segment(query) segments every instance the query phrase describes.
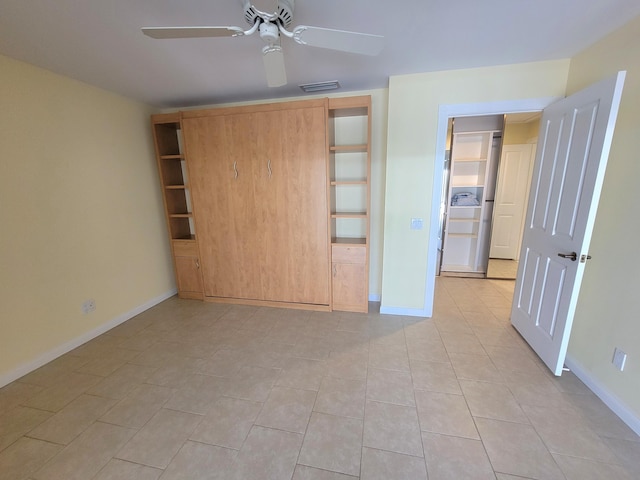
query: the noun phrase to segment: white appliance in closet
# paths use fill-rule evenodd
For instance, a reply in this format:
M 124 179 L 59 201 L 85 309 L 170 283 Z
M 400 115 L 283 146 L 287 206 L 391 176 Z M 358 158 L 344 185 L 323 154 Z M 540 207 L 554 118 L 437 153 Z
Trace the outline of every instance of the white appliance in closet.
M 500 151 L 503 116 L 488 116 L 486 117 L 464 117 L 454 119 L 451 152 L 451 166 L 447 202 L 441 271 L 447 273 L 480 275 L 486 273 L 490 237 L 497 166 Z

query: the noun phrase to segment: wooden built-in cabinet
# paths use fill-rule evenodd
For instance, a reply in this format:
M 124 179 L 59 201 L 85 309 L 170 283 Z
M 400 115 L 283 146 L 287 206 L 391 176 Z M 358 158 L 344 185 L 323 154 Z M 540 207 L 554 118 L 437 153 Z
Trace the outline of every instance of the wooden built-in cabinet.
M 333 309 L 338 310 L 361 312 L 368 311 L 370 171 L 371 101 L 370 96 L 328 99 L 328 151 L 330 224 L 332 251 L 332 285 Z
M 335 100 L 321 99 L 304 101 L 187 111 L 153 117 L 154 132 L 179 290 L 182 295 L 211 301 L 325 310 L 367 311 L 368 255 L 370 96 Z
M 155 144 L 157 161 L 165 209 L 167 223 L 179 297 L 203 299 L 202 281 L 198 249 L 195 232 L 188 179 L 188 163 L 183 151 L 181 115 L 177 114 L 161 114 L 152 116 L 152 128 Z
M 192 185 L 195 215 L 198 224 L 205 296 L 213 300 L 231 299 L 329 307 L 328 247 L 326 192 L 325 125 L 325 101 L 274 104 L 257 108 L 245 107 L 184 113 L 185 143 L 194 175 Z
M 202 297 L 203 293 L 202 277 L 200 269 L 200 262 L 196 242 L 189 240 L 173 240 L 174 261 L 176 273 L 176 282 L 179 293 L 183 296 L 189 297 L 191 293 L 198 298 Z
M 368 305 L 368 300 L 367 279 L 368 275 L 367 266 L 367 249 L 360 245 L 356 246 L 338 245 L 332 245 L 332 291 L 333 309 L 343 311 L 364 312 L 364 301 Z

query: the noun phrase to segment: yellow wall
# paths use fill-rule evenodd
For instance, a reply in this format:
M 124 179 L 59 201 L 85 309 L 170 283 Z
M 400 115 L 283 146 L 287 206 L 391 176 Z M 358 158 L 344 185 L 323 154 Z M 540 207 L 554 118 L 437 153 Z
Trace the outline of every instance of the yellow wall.
M 570 67 L 567 94 L 575 92 L 620 70 L 628 70 L 590 248 L 593 259 L 587 264 L 578 303 L 569 346 L 569 355 L 606 389 L 620 400 L 640 418 L 640 300 L 638 276 L 640 261 L 636 246 L 640 237 L 640 220 L 637 195 L 640 172 L 640 16 L 625 26 L 573 58 Z M 615 347 L 620 347 L 629 355 L 624 373 L 617 371 L 611 362 Z
M 506 123 L 503 134 L 503 145 L 516 145 L 532 143 L 535 144 L 538 136 L 540 122 L 539 119 L 525 123 Z
M 165 295 L 174 288 L 149 124 L 150 107 L 38 68 L 0 56 L 0 146 L 0 376 L 1 380 L 45 357 L 51 352 L 160 296 Z M 85 316 L 81 310 L 83 300 L 95 298 L 97 310 Z
M 424 309 L 425 305 L 425 282 L 428 250 L 435 247 L 429 244 L 429 230 L 439 105 L 492 102 L 559 96 L 564 94 L 569 63 L 568 59 L 554 61 L 408 75 L 391 77 L 389 88 L 389 108 L 386 176 L 382 297 L 382 308 Z M 424 218 L 424 230 L 410 230 L 410 222 L 413 217 Z

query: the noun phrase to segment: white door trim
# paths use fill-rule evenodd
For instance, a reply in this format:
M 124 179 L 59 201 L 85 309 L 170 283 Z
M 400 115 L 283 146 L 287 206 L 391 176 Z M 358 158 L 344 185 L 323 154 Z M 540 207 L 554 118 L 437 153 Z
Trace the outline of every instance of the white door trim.
M 504 114 L 539 111 L 563 97 L 544 97 L 540 98 L 501 101 L 480 103 L 439 105 L 438 120 L 431 205 L 431 216 L 424 299 L 424 307 L 423 311 L 412 310 L 414 315 L 429 317 L 433 316 L 433 305 L 435 285 L 440 206 L 443 185 L 442 180 L 446 146 L 448 119 L 452 117 Z

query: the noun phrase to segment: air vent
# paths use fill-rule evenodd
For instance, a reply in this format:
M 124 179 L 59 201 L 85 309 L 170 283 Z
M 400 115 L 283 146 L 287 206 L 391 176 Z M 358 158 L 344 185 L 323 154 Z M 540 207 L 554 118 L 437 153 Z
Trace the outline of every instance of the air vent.
M 299 85 L 299 86 L 305 93 L 310 93 L 329 90 L 332 90 L 340 88 L 340 85 L 338 81 L 327 81 L 323 82 L 319 82 Z

